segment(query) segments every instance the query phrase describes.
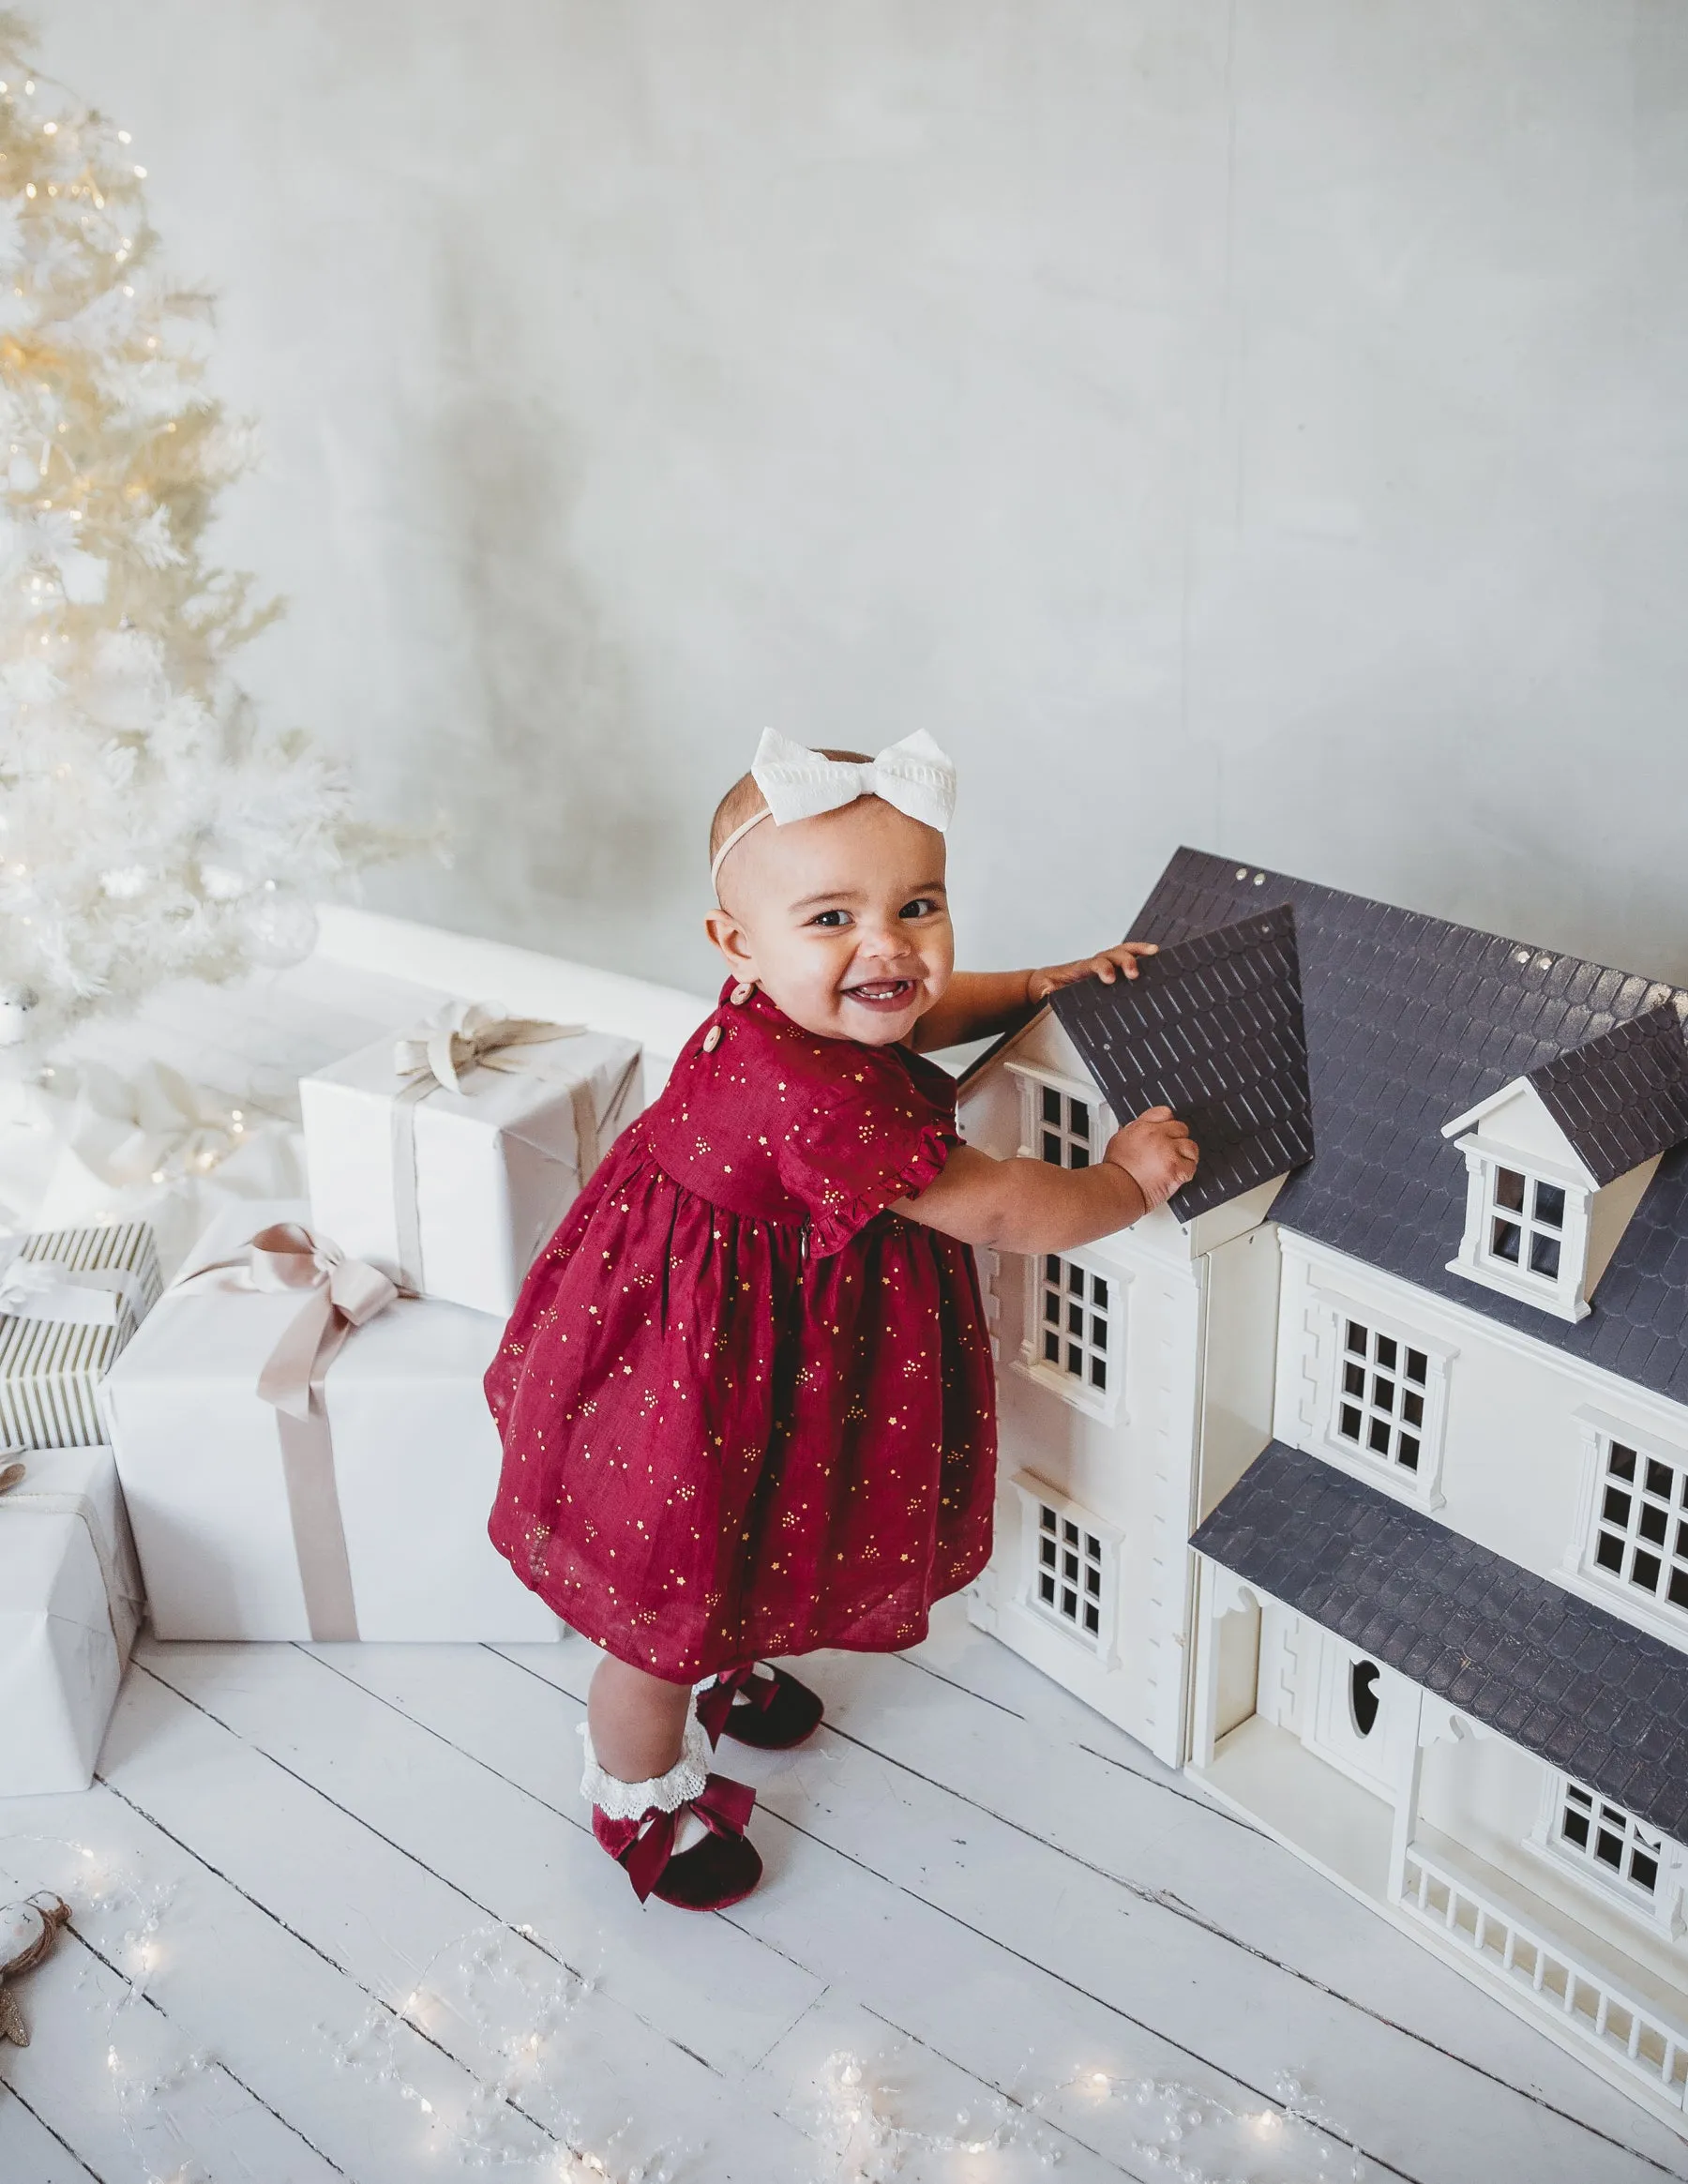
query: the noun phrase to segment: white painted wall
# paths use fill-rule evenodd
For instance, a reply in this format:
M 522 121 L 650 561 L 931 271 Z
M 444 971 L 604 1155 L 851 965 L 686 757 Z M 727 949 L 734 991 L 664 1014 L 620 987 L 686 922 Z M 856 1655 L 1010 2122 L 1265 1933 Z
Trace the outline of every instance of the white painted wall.
M 265 421 L 275 470 L 229 517 L 227 549 L 295 601 L 252 671 L 270 705 L 352 752 L 379 804 L 454 816 L 459 862 L 382 880 L 377 905 L 695 987 L 714 976 L 697 932 L 706 814 L 767 720 L 811 739 L 876 742 L 926 724 L 966 768 L 955 858 L 970 961 L 1047 960 L 1111 936 L 1181 837 L 1657 972 L 1688 973 L 1678 910 L 1688 623 L 1678 595 L 1688 545 L 1688 5 L 1675 0 L 53 0 L 45 60 L 133 128 L 174 259 L 223 291 L 220 385 Z

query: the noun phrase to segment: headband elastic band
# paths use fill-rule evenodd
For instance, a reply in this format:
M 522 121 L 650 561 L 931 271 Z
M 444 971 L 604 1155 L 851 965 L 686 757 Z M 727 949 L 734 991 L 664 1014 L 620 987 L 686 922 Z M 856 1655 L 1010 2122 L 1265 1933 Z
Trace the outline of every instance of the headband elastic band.
M 750 831 L 762 821 L 772 816 L 768 808 L 765 806 L 733 830 L 722 843 L 712 863 L 710 873 L 711 884 L 718 889 L 718 875 L 722 863 L 731 849 Z

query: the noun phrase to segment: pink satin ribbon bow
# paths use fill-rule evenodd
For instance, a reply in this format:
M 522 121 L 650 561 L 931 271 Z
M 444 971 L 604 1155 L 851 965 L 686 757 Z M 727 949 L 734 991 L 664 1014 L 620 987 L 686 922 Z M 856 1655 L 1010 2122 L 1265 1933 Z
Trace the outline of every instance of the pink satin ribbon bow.
M 396 1283 L 370 1264 L 348 1258 L 329 1240 L 317 1237 L 298 1224 L 283 1223 L 265 1228 L 249 1241 L 243 1262 L 256 1290 L 308 1292 L 308 1303 L 284 1331 L 262 1370 L 256 1390 L 261 1397 L 290 1417 L 305 1420 L 321 1408 L 321 1386 L 328 1367 L 351 1332 L 381 1313 L 402 1293 Z
M 236 1257 L 197 1269 L 188 1281 L 230 1269 L 244 1272 L 253 1291 L 301 1294 L 303 1306 L 289 1321 L 261 1369 L 255 1393 L 274 1408 L 297 1563 L 310 1636 L 314 1641 L 353 1640 L 359 1635 L 349 1559 L 335 1477 L 332 1438 L 322 1392 L 326 1372 L 350 1334 L 407 1292 L 375 1267 L 349 1258 L 333 1243 L 294 1223 L 279 1223 L 260 1230 Z

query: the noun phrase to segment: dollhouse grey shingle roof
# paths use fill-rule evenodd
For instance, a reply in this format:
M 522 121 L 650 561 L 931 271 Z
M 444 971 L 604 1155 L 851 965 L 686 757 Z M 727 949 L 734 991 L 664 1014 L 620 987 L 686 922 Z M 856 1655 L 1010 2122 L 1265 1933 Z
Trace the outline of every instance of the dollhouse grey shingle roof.
M 1621 1163 L 1638 1141 L 1659 1151 L 1659 1132 L 1676 1133 L 1666 1007 L 1680 1024 L 1688 996 L 1670 986 L 1190 850 L 1177 851 L 1131 929 L 1132 937 L 1176 944 L 1286 901 L 1294 907 L 1310 1077 L 1315 1156 L 1287 1182 L 1273 1212 L 1286 1226 L 1656 1392 L 1688 1403 L 1688 1148 L 1666 1151 L 1592 1296 L 1590 1316 L 1573 1324 L 1448 1273 L 1464 1228 L 1465 1177 L 1462 1156 L 1441 1137 L 1441 1127 L 1519 1076 L 1544 1072 L 1543 1098 L 1558 1099 L 1588 1146 Z M 1623 1140 L 1633 1107 L 1647 1119 L 1638 1139 Z M 1626 1073 L 1655 1072 L 1621 1093 L 1611 1090 Z M 1620 1027 L 1635 1040 L 1586 1050 Z
M 1293 911 L 1283 904 L 1166 946 L 1159 955 L 1140 959 L 1138 978 L 1107 985 L 1092 978 L 1056 991 L 1050 1004 L 1117 1116 L 1124 1121 L 1156 1105 L 1167 1104 L 1188 1123 L 1202 1153 L 1198 1173 L 1168 1204 L 1180 1220 L 1188 1220 L 1301 1165 L 1313 1152 L 1311 1103 Z
M 1528 1078 L 1598 1183 L 1602 1185 L 1688 1138 L 1688 1045 L 1677 1010 L 1667 1001 L 1535 1067 Z
M 1688 1676 L 1678 1649 L 1311 1455 L 1274 1440 L 1196 1532 L 1192 1544 L 1235 1574 L 1624 1807 L 1679 1841 L 1688 1840 Z

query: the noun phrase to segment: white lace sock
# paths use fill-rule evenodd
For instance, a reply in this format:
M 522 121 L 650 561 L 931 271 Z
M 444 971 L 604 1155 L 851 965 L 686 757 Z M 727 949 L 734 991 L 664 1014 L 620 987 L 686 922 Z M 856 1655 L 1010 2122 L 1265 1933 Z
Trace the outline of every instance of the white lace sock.
M 674 1813 L 702 1791 L 709 1772 L 710 1747 L 693 1706 L 686 1718 L 680 1758 L 661 1776 L 632 1783 L 607 1773 L 597 1759 L 587 1721 L 579 1725 L 584 1757 L 581 1794 L 610 1819 L 636 1821 L 654 1809 L 662 1813 Z M 681 1823 L 675 1838 L 675 1854 L 690 1848 L 709 1831 L 689 1813 Z

